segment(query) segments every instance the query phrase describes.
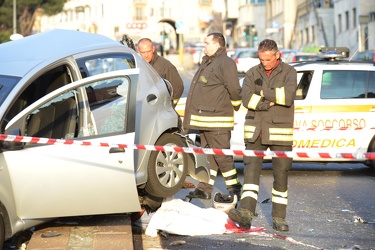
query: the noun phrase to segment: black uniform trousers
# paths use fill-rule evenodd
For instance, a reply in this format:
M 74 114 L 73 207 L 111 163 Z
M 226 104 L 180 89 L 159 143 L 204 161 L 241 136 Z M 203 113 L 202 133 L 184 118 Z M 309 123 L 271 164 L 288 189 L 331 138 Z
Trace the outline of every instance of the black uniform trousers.
M 240 202 L 239 208 L 247 209 L 255 214 L 257 199 L 259 190 L 260 174 L 262 169 L 263 157 L 244 156 L 243 160 L 244 162 L 244 180 L 243 191 Z M 273 182 L 272 199 L 272 217 L 286 218 L 286 202 L 284 203 L 274 202 L 274 198 L 279 193 L 287 193 L 288 189 L 288 172 L 292 164 L 292 158 L 280 158 L 272 157 Z M 293 146 L 265 145 L 261 144 L 261 137 L 260 137 L 253 143 L 246 143 L 246 150 L 267 150 L 269 147 L 271 151 L 291 151 Z M 251 195 L 244 195 L 248 186 L 252 188 Z M 287 202 L 287 196 L 282 198 Z
M 234 163 L 233 156 L 229 155 L 217 155 L 207 154 L 207 159 L 210 165 L 210 179 L 209 183 L 200 182 L 197 187 L 198 189 L 208 193 L 212 192 L 214 182 L 217 175 L 219 168 L 225 180 L 228 192 L 240 193 L 242 184 L 238 181 L 237 172 Z M 201 147 L 206 148 L 229 149 L 230 147 L 231 133 L 230 129 L 229 131 L 224 130 L 206 131 L 200 130 Z

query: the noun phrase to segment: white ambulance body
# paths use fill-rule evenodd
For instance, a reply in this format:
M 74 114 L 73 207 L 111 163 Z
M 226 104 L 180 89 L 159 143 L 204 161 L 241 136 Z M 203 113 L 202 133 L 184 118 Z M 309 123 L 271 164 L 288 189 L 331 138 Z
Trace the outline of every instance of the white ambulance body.
M 294 161 L 327 162 L 362 162 L 375 169 L 375 161 L 368 158 L 364 153 L 375 151 L 375 66 L 370 63 L 360 63 L 342 59 L 336 61 L 337 57 L 326 61 L 302 62 L 293 65 L 297 71 L 297 78 L 298 84 L 295 105 L 295 114 L 293 148 Z M 244 149 L 243 136 L 243 126 L 247 109 L 243 107 L 235 114 L 235 128 L 232 134 L 232 149 Z M 348 50 L 340 54 L 348 56 Z M 340 53 L 340 48 L 334 48 Z

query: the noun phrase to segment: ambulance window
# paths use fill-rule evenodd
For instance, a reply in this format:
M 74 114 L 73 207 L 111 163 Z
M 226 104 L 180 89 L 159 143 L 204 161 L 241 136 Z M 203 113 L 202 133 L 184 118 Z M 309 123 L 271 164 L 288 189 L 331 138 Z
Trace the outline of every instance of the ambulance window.
M 322 99 L 338 99 L 361 98 L 365 98 L 366 93 L 366 89 L 367 79 L 368 72 L 364 71 L 334 70 L 330 71 L 323 71 L 322 81 L 321 96 Z
M 370 71 L 369 74 L 369 78 L 368 78 L 369 80 L 368 85 L 367 98 L 375 98 L 375 71 Z
M 306 98 L 310 85 L 313 73 L 312 71 L 306 71 L 302 72 L 299 72 L 297 73 L 297 77 L 298 85 L 296 93 L 296 100 L 303 100 Z

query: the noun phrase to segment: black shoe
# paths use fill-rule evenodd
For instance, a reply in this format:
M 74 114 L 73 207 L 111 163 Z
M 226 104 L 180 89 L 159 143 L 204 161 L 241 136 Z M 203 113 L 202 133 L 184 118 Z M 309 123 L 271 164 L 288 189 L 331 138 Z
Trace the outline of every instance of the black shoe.
M 237 195 L 237 197 L 238 201 L 239 201 L 241 197 L 241 192 L 242 186 L 241 184 L 238 184 L 230 186 L 233 188 L 229 191 L 230 196 L 231 195 Z
M 289 227 L 285 219 L 283 218 L 277 217 L 273 217 L 273 229 L 277 230 L 278 231 L 289 231 Z
M 236 209 L 235 210 L 234 208 L 229 211 L 228 216 L 231 220 L 239 224 L 240 227 L 246 229 L 250 229 L 251 227 L 252 219 L 254 216 L 254 215 L 251 211 L 242 208 Z
M 194 191 L 191 192 L 190 191 L 188 196 L 191 198 L 210 199 L 211 199 L 211 193 L 205 192 L 200 190 L 196 188 Z

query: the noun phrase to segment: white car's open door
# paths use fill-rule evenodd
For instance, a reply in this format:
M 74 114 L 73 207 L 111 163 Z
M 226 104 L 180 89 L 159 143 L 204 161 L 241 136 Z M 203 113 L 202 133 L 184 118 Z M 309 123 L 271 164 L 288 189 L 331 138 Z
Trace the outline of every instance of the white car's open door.
M 118 144 L 134 145 L 134 132 L 127 132 L 127 123 L 129 119 L 127 109 L 129 103 L 135 101 L 135 97 L 129 95 L 131 88 L 136 87 L 138 83 L 139 69 L 131 69 L 83 79 L 65 86 L 47 95 L 28 107 L 10 121 L 6 129 L 7 133 L 18 130 L 23 136 L 26 131 L 28 136 L 48 135 L 52 134 L 54 138 L 62 141 L 46 140 L 42 143 L 25 143 L 21 149 L 15 150 L 6 150 L 0 154 L 0 162 L 9 176 L 8 188 L 13 196 L 17 215 L 23 219 L 117 213 L 140 211 L 140 205 L 136 186 L 134 160 L 134 149 L 122 148 Z M 59 117 L 58 113 L 67 114 L 58 110 L 61 102 L 65 102 L 62 109 L 66 109 L 77 117 L 67 119 Z M 96 91 L 103 99 L 90 99 L 90 91 Z M 47 123 L 53 127 L 51 132 L 48 126 L 41 127 Z M 67 99 L 72 100 L 69 107 L 66 103 Z M 62 135 L 62 137 L 56 137 L 56 131 Z M 72 131 L 72 122 L 77 124 Z M 39 122 L 31 124 L 33 119 Z M 49 136 L 38 136 L 44 138 Z M 66 130 L 61 134 L 61 130 Z

